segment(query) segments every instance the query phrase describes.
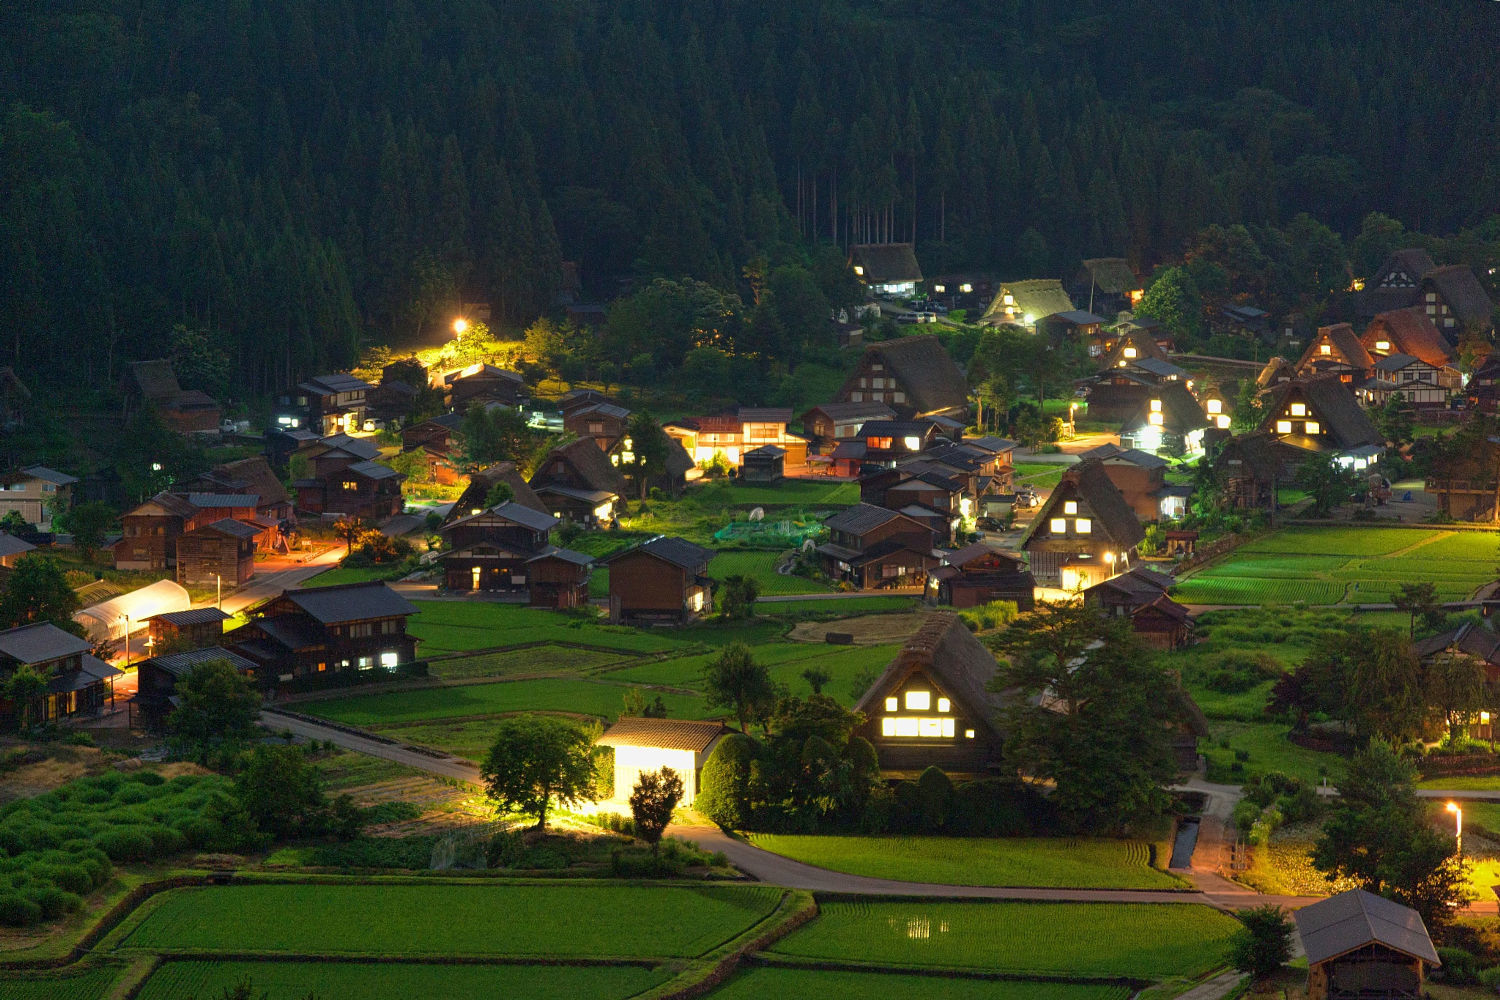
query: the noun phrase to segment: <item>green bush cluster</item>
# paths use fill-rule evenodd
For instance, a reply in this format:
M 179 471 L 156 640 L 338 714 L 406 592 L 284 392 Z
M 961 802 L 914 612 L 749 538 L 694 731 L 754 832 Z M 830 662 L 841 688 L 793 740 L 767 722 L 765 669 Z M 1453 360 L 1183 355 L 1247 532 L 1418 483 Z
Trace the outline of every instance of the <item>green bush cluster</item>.
M 1243 786 L 1244 798 L 1236 805 L 1234 816 L 1236 825 L 1252 844 L 1266 844 L 1275 830 L 1285 823 L 1297 823 L 1313 818 L 1321 811 L 1322 804 L 1313 785 L 1305 780 L 1277 771 L 1270 771 L 1252 778 Z
M 958 611 L 960 617 L 971 631 L 987 631 L 1002 628 L 1018 616 L 1018 607 L 1015 601 L 995 601 L 979 606 Z
M 1274 658 L 1263 652 L 1251 652 L 1247 650 L 1228 650 L 1209 658 L 1201 667 L 1204 683 L 1212 690 L 1227 694 L 1236 694 L 1248 691 L 1269 680 L 1274 680 L 1282 674 L 1282 668 Z
M 223 778 L 183 776 L 167 781 L 153 771 L 138 771 L 128 776 L 115 771 L 75 781 L 49 793 L 0 808 L 0 925 L 24 926 L 56 918 L 81 906 L 82 898 L 110 880 L 114 864 L 155 861 L 186 850 L 220 851 L 240 848 L 247 825 Z
M 611 872 L 618 877 L 634 878 L 647 877 L 677 877 L 690 867 L 728 866 L 728 859 L 720 852 L 711 853 L 703 851 L 693 844 L 675 837 L 666 837 L 661 842 L 659 852 L 653 852 L 645 847 L 633 847 L 619 848 L 611 852 Z

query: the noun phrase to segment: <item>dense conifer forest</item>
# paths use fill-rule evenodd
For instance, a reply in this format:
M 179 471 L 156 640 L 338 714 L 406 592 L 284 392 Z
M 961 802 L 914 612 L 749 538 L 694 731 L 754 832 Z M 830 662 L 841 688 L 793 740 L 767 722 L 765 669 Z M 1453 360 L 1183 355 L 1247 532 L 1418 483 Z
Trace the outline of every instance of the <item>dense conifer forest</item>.
M 588 297 L 602 299 L 651 277 L 694 278 L 736 292 L 748 262 L 804 260 L 812 244 L 916 239 L 925 269 L 988 268 L 1007 275 L 1062 276 L 1083 256 L 1124 254 L 1148 271 L 1209 223 L 1286 226 L 1302 212 L 1349 236 L 1372 209 L 1433 234 L 1481 224 L 1500 201 L 1500 91 L 1494 59 L 1500 16 L 1492 3 L 1379 0 L 890 0 L 767 3 L 729 0 L 28 0 L 0 5 L 0 358 L 44 381 L 101 383 L 126 360 L 160 355 L 175 323 L 208 330 L 231 351 L 244 389 L 267 390 L 294 375 L 351 362 L 361 341 L 429 341 L 455 297 L 490 300 L 502 322 L 521 325 L 551 307 L 565 259 L 579 262 Z

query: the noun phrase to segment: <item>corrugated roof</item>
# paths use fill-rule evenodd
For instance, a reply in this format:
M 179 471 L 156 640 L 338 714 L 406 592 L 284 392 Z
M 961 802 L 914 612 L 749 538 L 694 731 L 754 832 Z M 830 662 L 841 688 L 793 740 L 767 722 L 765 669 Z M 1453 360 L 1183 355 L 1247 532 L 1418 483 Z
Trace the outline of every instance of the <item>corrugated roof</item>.
M 722 722 L 634 717 L 621 717 L 598 738 L 597 745 L 616 747 L 624 746 L 656 748 L 700 753 L 706 750 L 722 735 L 730 731 Z
M 218 646 L 214 646 L 164 656 L 154 657 L 148 661 L 177 677 L 183 677 L 195 667 L 204 663 L 219 661 L 227 662 L 237 671 L 242 673 L 254 670 L 256 666 L 254 662 L 236 653 Z
M 196 531 L 212 531 L 235 538 L 244 540 L 254 538 L 262 532 L 261 528 L 229 518 L 224 518 L 194 530 Z
M 415 614 L 418 609 L 383 582 L 374 582 L 285 591 L 282 595 L 316 620 L 325 624 Z
M 666 536 L 656 536 L 631 549 L 616 555 L 623 555 L 629 552 L 643 552 L 694 573 L 702 572 L 717 553 L 713 550 L 695 544 L 680 538 Z
M 793 417 L 793 410 L 789 408 L 770 408 L 766 407 L 754 408 L 741 407 L 736 413 L 742 422 L 765 423 L 789 423 Z
M 554 546 L 550 546 L 526 561 L 530 563 L 548 559 L 556 559 L 582 566 L 592 565 L 595 560 L 593 556 L 567 549 Z
M 1435 965 L 1441 964 L 1421 917 L 1415 910 L 1361 889 L 1353 889 L 1294 911 L 1294 919 L 1310 964 L 1316 965 L 1371 944 L 1379 944 L 1413 958 Z
M 331 393 L 338 393 L 374 390 L 374 386 L 348 373 L 331 373 L 310 378 L 300 386 L 310 387 L 315 390 Z
M 216 622 L 228 620 L 231 616 L 216 607 L 205 607 L 165 613 L 153 616 L 147 621 L 161 621 L 174 626 L 186 626 Z
M 34 465 L 21 470 L 27 475 L 37 479 L 57 485 L 69 485 L 79 482 L 77 478 L 41 465 Z
M 200 492 L 186 493 L 187 500 L 194 506 L 203 509 L 248 507 L 253 508 L 259 504 L 260 496 L 252 494 L 224 494 Z
M 22 663 L 37 663 L 86 652 L 91 647 L 87 641 L 47 621 L 8 629 L 0 633 L 0 654 Z
M 372 480 L 381 480 L 396 477 L 406 478 L 402 474 L 388 466 L 374 461 L 362 461 L 350 465 L 344 471 L 363 476 Z
M 1167 467 L 1170 463 L 1159 457 L 1137 449 L 1124 449 L 1112 443 L 1107 443 L 1079 454 L 1079 460 L 1097 459 L 1103 461 L 1111 460 L 1124 461 L 1145 469 L 1154 469 Z
M 813 407 L 804 414 L 802 419 L 805 424 L 815 412 L 821 412 L 833 421 L 842 422 L 859 419 L 871 420 L 894 419 L 894 411 L 884 403 L 876 402 L 833 402 Z

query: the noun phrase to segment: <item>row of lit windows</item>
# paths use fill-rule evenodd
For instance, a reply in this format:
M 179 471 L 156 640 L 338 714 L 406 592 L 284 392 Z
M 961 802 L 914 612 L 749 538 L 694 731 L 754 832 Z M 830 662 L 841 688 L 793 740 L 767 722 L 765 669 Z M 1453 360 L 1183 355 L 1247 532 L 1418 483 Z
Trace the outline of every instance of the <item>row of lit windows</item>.
M 901 738 L 953 738 L 956 734 L 956 727 L 954 718 L 886 716 L 882 718 L 882 736 Z M 972 729 L 966 733 L 972 738 Z
M 1289 434 L 1293 432 L 1293 422 L 1289 420 L 1278 420 L 1276 426 L 1277 434 Z M 1311 419 L 1304 422 L 1304 432 L 1308 435 L 1316 435 L 1320 433 L 1320 423 Z
M 931 692 L 925 691 L 913 690 L 905 693 L 905 708 L 910 711 L 926 711 L 931 710 L 932 704 Z M 885 699 L 885 711 L 890 712 L 899 711 L 898 697 L 890 696 Z M 937 711 L 944 713 L 951 711 L 950 699 L 941 696 L 937 700 Z
M 1074 518 L 1074 532 L 1081 535 L 1091 534 L 1091 518 Z M 1052 518 L 1049 525 L 1050 531 L 1054 534 L 1065 534 L 1067 530 L 1067 518 Z

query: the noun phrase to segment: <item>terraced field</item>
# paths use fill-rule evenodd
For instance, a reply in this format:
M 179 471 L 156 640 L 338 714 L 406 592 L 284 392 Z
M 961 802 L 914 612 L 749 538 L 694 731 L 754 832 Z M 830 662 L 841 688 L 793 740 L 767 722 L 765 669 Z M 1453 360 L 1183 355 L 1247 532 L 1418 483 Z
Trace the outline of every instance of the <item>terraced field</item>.
M 826 997 L 842 1000 L 888 1000 L 893 997 L 935 995 L 933 977 L 886 973 L 835 971 L 770 967 L 757 967 L 739 975 L 709 995 L 712 1000 L 763 1000 L 767 997 L 803 998 Z M 1132 993 L 1127 986 L 944 977 L 938 994 L 945 1000 L 1126 1000 Z
M 629 661 L 634 655 L 626 652 L 583 649 L 552 644 L 539 646 L 432 661 L 429 667 L 431 676 L 447 679 L 465 679 L 477 677 L 501 677 L 515 675 L 536 675 L 552 673 L 587 673 L 612 664 Z
M 83 970 L 58 972 L 18 973 L 7 976 L 0 974 L 0 995 L 7 1000 L 100 1000 L 108 994 L 111 986 L 121 969 L 117 967 L 105 965 Z
M 1072 840 L 1037 838 L 997 838 L 808 836 L 757 834 L 750 837 L 755 846 L 811 865 L 862 876 L 931 883 L 1000 886 L 1131 889 L 1174 889 L 1187 887 L 1181 879 L 1150 866 L 1150 847 L 1143 842 L 1112 840 Z

